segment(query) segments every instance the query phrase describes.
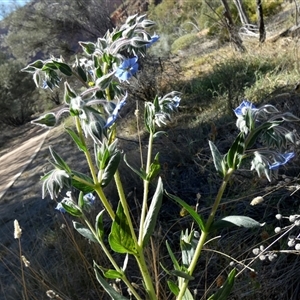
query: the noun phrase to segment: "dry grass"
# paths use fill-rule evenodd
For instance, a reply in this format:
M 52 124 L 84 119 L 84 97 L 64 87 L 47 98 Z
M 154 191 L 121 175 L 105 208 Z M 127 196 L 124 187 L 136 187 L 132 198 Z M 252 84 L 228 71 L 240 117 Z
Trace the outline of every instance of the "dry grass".
M 214 171 L 207 140 L 214 140 L 221 152 L 226 152 L 236 133 L 235 124 L 230 109 L 245 97 L 257 103 L 271 102 L 282 110 L 290 110 L 299 117 L 300 97 L 294 88 L 299 81 L 299 66 L 298 39 L 283 38 L 274 43 L 267 42 L 260 46 L 252 41 L 245 42 L 248 52 L 243 55 L 235 53 L 229 45 L 198 57 L 197 50 L 189 49 L 197 54 L 180 59 L 182 70 L 179 86 L 184 93 L 179 113 L 167 129 L 168 135 L 156 140 L 155 149 L 161 153 L 162 175 L 167 190 L 193 205 L 197 202 L 197 194 L 201 195 L 198 210 L 204 216 L 208 213 L 220 181 Z M 87 172 L 86 166 L 68 136 L 62 133 L 62 126 L 52 131 L 36 158 L 2 200 L 0 208 L 1 218 L 1 245 L 0 252 L 1 300 L 23 299 L 17 243 L 13 238 L 13 220 L 18 219 L 23 230 L 22 247 L 25 256 L 31 263 L 29 268 L 25 268 L 26 282 L 29 299 L 47 299 L 46 290 L 54 290 L 63 300 L 90 299 L 107 299 L 93 276 L 92 259 L 99 264 L 108 265 L 98 246 L 89 243 L 74 232 L 69 218 L 54 211 L 55 203 L 49 199 L 41 200 L 39 177 L 47 170 L 48 145 L 53 145 L 66 160 L 82 172 Z M 298 184 L 299 167 L 297 161 L 282 170 L 278 180 L 269 185 L 265 180 L 259 181 L 250 171 L 236 174 L 224 196 L 219 216 L 231 214 L 244 214 L 267 224 L 264 228 L 256 230 L 228 230 L 215 233 L 222 236 L 208 243 L 199 263 L 192 289 L 197 291 L 196 299 L 204 299 L 216 289 L 222 277 L 226 275 L 230 261 L 234 259 L 246 264 L 254 257 L 251 250 L 258 245 L 269 245 L 275 238 L 274 229 L 278 223 L 274 216 L 280 210 L 287 215 L 297 212 L 300 203 L 298 193 L 291 194 L 290 187 Z M 236 286 L 230 299 L 268 299 L 297 300 L 300 287 L 297 274 L 300 264 L 298 255 L 281 253 L 275 262 L 263 262 L 256 259 L 251 266 L 256 273 L 246 271 L 237 278 Z M 153 263 L 153 271 L 160 299 L 173 299 L 166 287 L 166 276 L 157 263 L 160 259 L 167 268 L 171 263 L 166 255 L 165 240 L 169 241 L 174 251 L 178 250 L 180 231 L 191 226 L 190 217 L 180 217 L 180 208 L 165 198 L 159 219 L 157 235 L 152 239 L 152 248 L 147 249 L 148 260 Z M 136 103 L 132 101 L 121 120 L 120 146 L 127 154 L 129 161 L 138 166 L 140 158 L 134 113 Z M 122 164 L 120 172 L 133 215 L 138 216 L 141 191 L 139 180 Z M 250 200 L 259 195 L 265 195 L 265 202 L 257 207 L 250 206 Z M 113 184 L 106 189 L 110 199 L 114 204 L 117 196 Z M 133 264 L 129 271 L 133 282 L 141 284 Z M 273 250 L 286 250 L 286 239 L 273 245 Z M 142 135 L 142 149 L 146 152 L 146 136 Z M 282 175 L 292 178 L 291 183 L 280 184 L 284 181 Z M 117 288 L 127 293 L 122 285 L 117 284 Z M 125 127 L 126 122 L 130 123 L 130 127 Z M 221 254 L 228 254 L 232 259 Z

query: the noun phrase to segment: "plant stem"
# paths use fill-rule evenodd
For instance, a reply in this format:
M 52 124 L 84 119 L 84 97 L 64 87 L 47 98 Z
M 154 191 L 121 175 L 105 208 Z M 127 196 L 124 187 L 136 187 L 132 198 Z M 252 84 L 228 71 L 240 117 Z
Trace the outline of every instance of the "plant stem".
M 233 173 L 234 169 L 229 169 L 226 174 L 222 183 L 220 187 L 214 203 L 212 207 L 211 212 L 206 223 L 205 227 L 205 231 L 201 231 L 201 235 L 196 248 L 195 253 L 191 262 L 188 268 L 187 273 L 190 275 L 192 275 L 195 269 L 202 250 L 208 235 L 210 227 L 214 220 L 216 212 L 218 208 L 222 198 L 223 194 L 231 176 Z M 184 296 L 186 290 L 188 286 L 189 280 L 184 278 L 183 283 L 180 287 L 180 291 L 177 297 L 176 296 L 176 300 L 182 300 Z
M 137 249 L 138 253 L 138 254 L 135 255 L 135 257 L 142 275 L 145 286 L 146 294 L 147 292 L 148 298 L 146 299 L 152 300 L 156 300 L 156 294 L 152 280 L 152 279 L 149 273 L 148 267 L 146 263 L 144 254 L 143 249 L 144 248 L 138 245 Z
M 100 245 L 106 256 L 112 264 L 116 271 L 120 273 L 122 276 L 121 278 L 131 292 L 136 298 L 138 300 L 142 300 L 142 299 L 136 291 L 135 289 L 127 278 L 123 270 L 120 268 L 119 267 L 117 263 L 112 256 L 109 251 L 106 247 L 104 242 L 99 238 L 93 227 L 85 216 L 86 215 L 83 215 L 83 219 L 97 240 Z
M 94 188 L 98 195 L 103 205 L 113 221 L 115 218 L 115 214 L 104 193 L 102 189 L 99 184 L 95 169 L 90 153 L 86 146 L 85 140 L 84 139 L 82 130 L 79 118 L 75 116 L 76 123 L 76 127 L 80 138 L 82 142 L 86 149 L 86 151 L 84 151 L 89 167 L 93 180 L 94 184 Z
M 84 151 L 85 156 L 89 166 L 93 180 L 95 184 L 95 186 L 98 182 L 95 168 L 92 161 L 90 153 L 88 149 L 85 150 L 87 151 Z M 76 126 L 79 136 L 81 140 L 86 149 L 86 144 L 84 139 L 82 130 L 79 118 L 77 117 L 75 117 L 76 122 Z
M 22 282 L 23 283 L 24 295 L 25 299 L 28 300 L 28 298 L 26 284 L 24 273 L 22 257 L 21 243 L 20 238 L 18 238 L 19 248 L 19 253 L 20 263 Z
M 147 180 L 144 180 L 144 188 L 143 201 L 141 214 L 140 225 L 139 234 L 139 238 L 138 242 L 140 246 L 142 246 L 144 233 L 144 223 L 147 211 L 147 204 L 149 189 L 149 183 L 151 183 Z M 153 134 L 151 131 L 149 137 L 148 149 L 146 167 L 146 175 L 149 173 L 150 169 L 152 152 L 153 144 Z
M 127 203 L 123 188 L 123 186 L 120 178 L 119 171 L 117 170 L 114 176 L 115 181 L 119 197 L 121 203 L 129 226 L 130 228 L 131 235 L 134 240 L 134 241 L 137 246 L 137 238 L 134 229 L 132 221 L 128 207 L 128 203 Z
M 95 190 L 101 201 L 101 202 L 108 213 L 113 222 L 114 219 L 115 221 L 115 214 L 113 209 L 105 195 L 102 188 L 98 185 L 96 185 L 95 188 Z
M 144 281 L 145 286 L 148 297 L 152 300 L 156 299 L 156 295 L 152 279 L 149 273 L 149 270 L 146 263 L 143 248 L 144 225 L 147 211 L 147 204 L 149 188 L 149 181 L 144 179 L 144 188 L 143 201 L 141 215 L 139 232 L 139 236 L 137 248 L 138 254 L 135 256 Z M 146 168 L 146 174 L 148 174 L 150 170 L 152 152 L 153 144 L 153 134 L 154 133 L 150 132 L 148 147 L 147 161 Z
M 156 299 L 154 287 L 152 281 L 147 265 L 145 261 L 145 255 L 144 257 L 143 247 L 138 245 L 137 237 L 136 236 L 132 222 L 132 221 L 128 208 L 128 204 L 126 200 L 123 188 L 120 177 L 119 172 L 117 171 L 114 176 L 120 200 L 122 204 L 126 218 L 130 227 L 131 235 L 134 240 L 138 253 L 135 257 L 139 267 L 146 289 L 146 291 L 150 299 Z

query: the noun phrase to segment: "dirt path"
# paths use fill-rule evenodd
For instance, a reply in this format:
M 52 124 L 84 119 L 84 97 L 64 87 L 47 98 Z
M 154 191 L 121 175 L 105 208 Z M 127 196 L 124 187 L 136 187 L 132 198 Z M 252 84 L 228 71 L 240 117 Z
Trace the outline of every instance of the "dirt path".
M 15 146 L 8 152 L 0 157 L 0 200 L 7 190 L 12 186 L 15 181 L 22 173 L 33 159 L 42 146 L 45 139 L 50 130 L 36 127 L 27 139 L 20 144 Z

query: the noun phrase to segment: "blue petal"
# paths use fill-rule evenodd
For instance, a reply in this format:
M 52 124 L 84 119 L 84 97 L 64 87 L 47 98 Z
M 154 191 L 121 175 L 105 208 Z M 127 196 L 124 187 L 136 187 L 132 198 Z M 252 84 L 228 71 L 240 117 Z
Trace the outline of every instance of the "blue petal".
M 126 94 L 123 98 L 116 106 L 112 113 L 108 118 L 106 123 L 104 127 L 105 128 L 109 127 L 116 121 L 118 114 L 120 110 L 126 103 L 127 95 L 128 95 L 126 92 Z
M 131 78 L 138 70 L 138 62 L 137 64 L 138 57 L 134 57 L 123 61 L 116 71 L 115 76 L 117 76 L 120 80 L 125 81 Z
M 89 194 L 84 195 L 84 197 L 83 197 L 86 202 L 88 202 L 88 204 L 94 204 L 95 200 L 95 196 L 91 193 L 87 193 Z
M 234 108 L 234 113 L 235 113 L 237 117 L 243 115 L 242 111 L 244 107 L 245 108 L 256 109 L 256 106 L 250 102 L 246 100 L 244 100 L 235 110 Z
M 66 211 L 62 205 L 61 203 L 58 203 L 56 207 L 54 208 L 57 210 L 63 213 L 66 213 Z
M 293 152 L 288 152 L 290 153 L 285 153 L 280 155 L 283 160 L 281 162 L 277 161 L 271 165 L 269 167 L 270 170 L 274 170 L 278 169 L 281 165 L 285 165 L 288 161 L 292 159 L 295 155 Z
M 176 95 L 173 99 L 174 103 L 174 107 L 177 108 L 178 108 L 179 104 L 180 104 L 181 98 L 177 96 Z
M 146 48 L 148 48 L 154 43 L 159 40 L 160 36 L 157 35 L 153 35 L 151 38 L 151 39 L 147 45 L 146 44 Z

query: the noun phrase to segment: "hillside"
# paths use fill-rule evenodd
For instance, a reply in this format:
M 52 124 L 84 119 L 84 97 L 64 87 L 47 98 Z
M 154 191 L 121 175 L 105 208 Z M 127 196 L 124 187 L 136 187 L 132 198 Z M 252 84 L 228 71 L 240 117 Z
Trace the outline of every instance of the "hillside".
M 148 134 L 143 130 L 137 134 L 135 113 L 139 108 L 142 112 L 145 99 L 158 92 L 162 93 L 176 88 L 183 94 L 178 113 L 172 117 L 172 122 L 161 128 L 168 133 L 155 140 L 155 152 L 160 151 L 161 174 L 167 191 L 183 199 L 202 216 L 206 217 L 222 180 L 215 170 L 208 141 L 213 141 L 221 153 L 226 153 L 238 132 L 234 110 L 245 98 L 259 106 L 270 103 L 282 112 L 290 112 L 300 117 L 299 68 L 298 37 L 280 34 L 294 24 L 294 5 L 284 4 L 281 12 L 266 20 L 267 38 L 265 43 L 259 44 L 257 36 L 242 36 L 247 52 L 240 53 L 222 36 L 209 36 L 207 30 L 194 31 L 182 41 L 173 41 L 172 53 L 159 52 L 166 44 L 163 33 L 160 41 L 154 47 L 135 82 L 128 87 L 130 99 L 118 118 L 118 146 L 126 155 L 129 162 L 138 166 L 140 159 L 139 150 L 146 156 Z M 83 173 L 89 173 L 83 154 L 74 144 L 70 136 L 64 131 L 64 127 L 71 127 L 70 119 L 66 118 L 63 123 L 50 131 L 41 149 L 15 183 L 0 200 L 0 279 L 1 285 L 0 300 L 10 300 L 23 299 L 18 246 L 18 241 L 13 238 L 13 221 L 17 218 L 23 230 L 22 251 L 31 264 L 25 271 L 29 299 L 46 299 L 46 291 L 53 290 L 65 300 L 83 300 L 106 299 L 93 274 L 92 260 L 99 262 L 106 260 L 95 243 L 88 243 L 74 231 L 71 217 L 55 211 L 56 202 L 47 197 L 41 200 L 41 176 L 50 170 L 51 166 L 48 162 L 50 145 L 60 153 L 67 163 Z M 206 299 L 223 284 L 231 261 L 235 261 L 238 270 L 253 259 L 250 268 L 237 278 L 235 287 L 229 299 L 235 300 L 297 300 L 300 289 L 298 271 L 300 266 L 299 251 L 288 247 L 286 235 L 278 240 L 273 228 L 290 226 L 289 215 L 299 215 L 299 145 L 294 148 L 296 158 L 279 169 L 278 176 L 271 183 L 249 170 L 249 162 L 233 176 L 225 192 L 218 216 L 239 215 L 249 216 L 266 225 L 255 229 L 239 228 L 226 229 L 220 232 L 206 244 L 192 286 L 197 299 Z M 152 241 L 157 252 L 148 251 L 149 264 L 153 262 L 153 253 L 164 258 L 164 265 L 173 265 L 167 258 L 166 239 L 179 257 L 180 231 L 192 226 L 192 219 L 171 200 L 164 196 L 156 233 Z M 127 199 L 133 208 L 132 213 L 138 219 L 142 195 L 140 178 L 130 173 L 128 167 L 122 161 L 120 171 Z M 18 128 L 8 128 L 0 133 L 3 144 L 0 154 L 7 153 L 30 138 L 33 133 L 33 125 L 28 123 Z M 260 260 L 252 250 L 262 246 L 272 245 L 271 252 L 277 254 L 277 260 Z M 165 271 L 159 267 L 159 289 L 162 300 L 173 299 L 168 290 Z M 110 201 L 116 206 L 117 193 L 114 185 L 109 185 L 106 189 Z M 124 2 L 134 12 L 138 12 L 144 1 Z M 112 285 L 127 295 L 127 289 L 114 279 Z M 250 205 L 252 199 L 261 196 L 265 199 L 260 205 Z M 125 14 L 118 9 L 112 13 L 113 19 L 118 20 Z M 133 272 L 132 281 L 142 289 L 140 278 Z M 298 229 L 294 225 L 288 237 L 298 236 Z M 92 216 L 96 215 L 102 207 L 98 202 Z M 299 131 L 299 124 L 291 126 L 295 132 Z M 279 213 L 285 217 L 281 220 L 274 218 Z M 155 57 L 154 53 L 163 53 L 160 58 Z M 65 197 L 65 189 L 58 198 Z M 110 230 L 105 222 L 105 231 Z M 135 270 L 135 266 L 130 266 L 130 271 Z M 117 3 L 110 1 L 113 6 Z

